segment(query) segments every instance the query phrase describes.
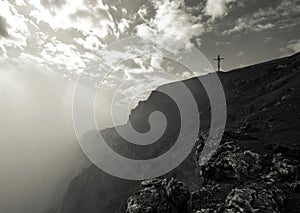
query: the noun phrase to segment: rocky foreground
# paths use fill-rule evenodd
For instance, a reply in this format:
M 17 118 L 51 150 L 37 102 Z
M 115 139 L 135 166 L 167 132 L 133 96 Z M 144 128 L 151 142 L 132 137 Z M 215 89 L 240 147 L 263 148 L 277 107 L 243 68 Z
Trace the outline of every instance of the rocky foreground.
M 149 180 L 142 182 L 142 189 L 136 192 L 128 198 L 126 213 L 187 213 L 187 212 L 206 213 L 214 212 L 216 213 L 261 212 L 268 213 L 291 212 L 300 212 L 300 166 L 299 162 L 300 158 L 300 146 L 287 147 L 274 144 L 268 144 L 266 148 L 270 150 L 270 153 L 262 155 L 239 147 L 233 142 L 225 142 L 205 165 L 199 166 L 199 171 L 203 178 L 203 182 L 197 191 L 189 191 L 183 182 L 174 178 Z M 199 158 L 196 157 L 198 163 Z

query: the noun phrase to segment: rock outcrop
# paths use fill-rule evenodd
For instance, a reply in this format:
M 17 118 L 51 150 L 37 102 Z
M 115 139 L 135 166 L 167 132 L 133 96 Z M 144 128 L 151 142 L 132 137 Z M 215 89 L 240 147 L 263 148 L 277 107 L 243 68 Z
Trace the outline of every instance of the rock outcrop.
M 126 213 L 162 213 L 183 212 L 187 212 L 188 206 L 188 201 L 190 197 L 190 193 L 184 185 L 183 183 L 173 178 L 169 179 L 157 180 L 150 180 L 142 182 L 143 189 L 140 190 L 128 199 L 127 204 L 127 208 Z
M 144 188 L 132 196 L 127 201 L 127 212 L 132 213 L 147 212 L 151 213 L 158 212 L 176 212 L 217 213 L 262 212 L 266 213 L 297 212 L 300 208 L 299 190 L 300 170 L 300 163 L 297 158 L 298 149 L 285 147 L 283 153 L 279 153 L 278 146 L 273 147 L 272 152 L 268 154 L 262 155 L 239 147 L 233 142 L 226 142 L 220 146 L 209 161 L 204 165 L 199 166 L 203 179 L 203 185 L 197 190 L 190 193 L 184 188 L 184 184 L 177 180 L 171 179 L 168 183 L 168 180 L 151 180 L 143 183 Z

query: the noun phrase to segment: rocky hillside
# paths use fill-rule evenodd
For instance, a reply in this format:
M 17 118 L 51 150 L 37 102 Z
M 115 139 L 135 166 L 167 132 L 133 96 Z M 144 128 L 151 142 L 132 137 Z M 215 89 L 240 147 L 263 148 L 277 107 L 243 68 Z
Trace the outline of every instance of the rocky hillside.
M 203 178 L 203 182 L 196 191 L 189 191 L 184 183 L 173 178 L 160 180 L 156 179 L 142 182 L 142 188 L 129 197 L 127 201 L 126 213 L 175 213 L 179 212 L 184 213 L 208 213 L 212 212 L 216 213 L 261 212 L 265 213 L 296 212 L 300 212 L 300 160 L 300 146 L 289 147 L 280 145 L 269 144 L 268 148 L 272 150 L 270 154 L 261 155 L 252 151 L 243 149 L 236 145 L 234 141 L 229 142 L 224 142 L 207 164 L 199 168 Z
M 300 53 L 293 56 L 231 71 L 218 73 L 226 94 L 228 113 L 226 129 L 220 148 L 207 165 L 198 166 L 198 157 L 210 124 L 210 108 L 206 94 L 198 78 L 183 81 L 191 91 L 196 99 L 201 116 L 201 126 L 198 144 L 188 158 L 176 169 L 158 180 L 150 180 L 142 183 L 134 181 L 127 181 L 112 177 L 93 166 L 85 170 L 71 182 L 60 208 L 60 213 L 133 212 L 225 212 L 299 212 L 298 162 L 299 158 L 298 146 L 300 137 L 300 118 L 299 114 L 300 100 Z M 149 127 L 147 121 L 149 113 L 158 110 L 163 112 L 168 120 L 168 125 L 165 133 L 158 143 L 151 147 L 135 147 L 120 138 L 114 128 L 103 130 L 103 134 L 112 148 L 125 156 L 137 159 L 149 158 L 164 153 L 175 142 L 180 124 L 180 119 L 176 105 L 171 99 L 154 90 L 147 101 L 140 102 L 137 108 L 131 112 L 130 120 L 134 127 L 141 132 L 147 131 Z M 176 83 L 161 86 L 176 89 Z M 211 75 L 199 77 L 204 80 Z

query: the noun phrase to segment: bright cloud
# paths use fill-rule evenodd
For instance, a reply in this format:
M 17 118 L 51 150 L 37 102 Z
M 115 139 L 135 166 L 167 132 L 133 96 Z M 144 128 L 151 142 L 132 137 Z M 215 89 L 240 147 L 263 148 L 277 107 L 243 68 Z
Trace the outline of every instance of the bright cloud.
M 85 67 L 85 64 L 80 55 L 77 50 L 76 52 L 76 48 L 74 45 L 70 45 L 64 44 L 56 40 L 54 40 L 54 41 L 46 43 L 42 52 L 41 51 L 41 56 L 50 64 L 57 66 L 60 68 L 64 68 L 70 72 L 81 73 Z
M 28 28 L 29 22 L 28 18 L 23 16 L 21 13 L 18 12 L 14 6 L 6 0 L 2 1 L 1 0 L 0 12 L 1 16 L 0 21 L 0 32 L 2 36 L 6 38 L 7 39 L 1 39 L 0 42 L 0 46 L 5 44 L 7 46 L 12 46 L 17 47 L 22 49 L 23 47 L 27 45 L 27 37 L 31 35 Z
M 221 17 L 227 14 L 228 12 L 228 7 L 227 7 L 229 3 L 235 2 L 237 0 L 207 0 L 206 5 L 204 10 L 205 14 L 211 16 L 212 18 L 213 19 L 217 19 L 215 18 Z
M 15 4 L 6 0 L 1 2 L 0 13 L 2 17 L 0 20 L 0 34 L 5 38 L 0 40 L 0 54 L 7 57 L 8 51 L 13 51 L 7 47 L 11 46 L 22 50 L 22 58 L 30 59 L 43 64 L 52 69 L 60 73 L 80 73 L 95 53 L 103 48 L 109 43 L 114 41 L 119 37 L 123 35 L 137 35 L 142 36 L 146 34 L 157 34 L 166 36 L 168 38 L 175 38 L 187 47 L 192 45 L 192 39 L 194 38 L 199 41 L 198 37 L 204 33 L 205 27 L 202 23 L 201 16 L 189 12 L 181 0 L 169 1 L 141 1 L 139 5 L 128 3 L 129 4 L 118 3 L 116 8 L 113 2 L 79 0 L 77 1 L 65 0 L 61 1 L 53 0 L 32 0 L 25 4 L 23 0 L 18 0 Z M 156 56 L 152 58 L 151 65 L 158 69 L 163 58 Z M 159 44 L 168 46 L 169 41 L 164 41 Z M 12 52 L 10 56 L 17 55 Z
M 138 35 L 142 36 L 146 34 L 160 34 L 170 38 L 175 38 L 189 45 L 192 38 L 200 36 L 205 30 L 204 26 L 201 22 L 201 16 L 193 16 L 192 14 L 188 13 L 184 10 L 184 5 L 182 5 L 182 1 L 177 0 L 175 1 L 171 1 L 155 1 L 154 5 L 156 9 L 156 13 L 155 17 L 148 22 L 141 24 L 136 27 Z
M 38 0 L 32 0 L 37 9 L 31 12 L 30 15 L 36 18 L 38 22 L 44 21 L 50 25 L 54 30 L 59 29 L 64 29 L 73 28 L 77 29 L 81 31 L 86 35 L 93 33 L 102 38 L 108 35 L 112 31 L 114 31 L 114 23 L 110 14 L 108 11 L 109 7 L 106 5 L 104 5 L 102 1 L 94 1 L 96 2 L 89 1 L 87 4 L 84 0 L 72 1 L 67 1 L 63 4 L 58 4 L 61 6 L 54 9 L 49 5 L 53 5 L 47 1 L 43 1 L 48 3 L 47 4 L 41 5 Z M 45 7 L 44 5 L 49 6 Z

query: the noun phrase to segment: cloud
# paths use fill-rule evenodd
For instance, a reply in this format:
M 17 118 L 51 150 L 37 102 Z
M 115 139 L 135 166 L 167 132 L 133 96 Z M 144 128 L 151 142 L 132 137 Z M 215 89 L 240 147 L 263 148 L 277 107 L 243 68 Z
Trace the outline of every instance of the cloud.
M 300 39 L 296 39 L 289 41 L 287 46 L 286 49 L 288 52 L 292 54 L 300 52 Z
M 37 63 L 41 63 L 51 70 L 62 74 L 68 77 L 76 77 L 74 73 L 80 73 L 85 68 L 85 64 L 91 58 L 89 54 L 103 48 L 105 41 L 103 38 L 114 32 L 114 23 L 108 11 L 109 7 L 100 1 L 95 2 L 83 0 L 74 2 L 69 1 L 47 0 L 42 1 L 38 0 L 32 0 L 26 5 L 19 1 L 18 6 L 11 2 L 5 0 L 1 1 L 0 14 L 4 17 L 0 17 L 0 35 L 9 39 L 0 40 L 0 59 L 3 61 L 10 57 L 19 60 L 17 52 L 22 52 L 22 59 L 27 60 L 33 60 Z
M 176 38 L 187 46 L 193 45 L 194 40 L 200 41 L 199 37 L 204 33 L 205 29 L 200 15 L 196 15 L 187 8 L 181 0 L 169 1 L 171 0 L 163 1 L 130 0 L 122 1 L 98 1 L 80 0 L 76 1 L 66 0 L 33 0 L 26 4 L 20 2 L 17 6 L 10 2 L 4 0 L 4 6 L 1 5 L 0 14 L 7 19 L 7 32 L 10 36 L 10 40 L 0 44 L 1 58 L 5 55 L 9 55 L 13 57 L 12 47 L 21 49 L 24 57 L 29 58 L 67 76 L 69 72 L 71 77 L 75 72 L 80 73 L 84 67 L 84 63 L 88 63 L 91 56 L 111 42 L 128 35 L 158 34 Z M 152 65 L 158 66 L 157 60 Z M 162 42 L 166 45 L 171 42 Z
M 207 0 L 204 10 L 205 14 L 212 17 L 212 19 L 215 19 L 219 17 L 225 16 L 228 12 L 228 4 L 231 3 L 235 2 L 237 0 Z
M 3 0 L 2 2 L 1 0 L 0 13 L 1 14 L 0 21 L 0 35 L 7 38 L 4 43 L 6 47 L 7 46 L 12 47 L 10 46 L 21 48 L 19 49 L 25 48 L 23 47 L 27 45 L 27 39 L 30 35 L 30 33 L 28 29 L 29 22 L 28 18 L 21 14 L 15 7 L 15 6 L 8 1 L 7 0 Z
M 216 46 L 222 46 L 229 45 L 232 43 L 229 41 L 217 41 L 216 44 Z
M 244 55 L 244 51 L 242 51 L 237 54 L 239 56 L 243 56 Z
M 66 3 L 66 0 L 42 0 L 40 1 L 43 6 L 47 8 L 51 8 L 55 7 L 59 8 L 63 7 Z
M 261 32 L 266 30 L 271 29 L 274 27 L 274 24 L 270 23 L 263 24 L 259 23 L 261 21 L 259 20 L 251 19 L 247 21 L 245 19 L 241 18 L 240 18 L 236 21 L 236 25 L 234 28 L 226 30 L 221 34 L 226 35 L 231 35 L 231 34 L 240 32 L 247 31 Z
M 278 30 L 292 29 L 295 27 L 297 27 L 300 20 L 299 14 L 300 10 L 300 5 L 295 1 L 281 0 L 276 6 L 276 3 L 273 7 L 261 8 L 257 11 L 251 14 L 244 15 L 237 19 L 232 27 L 222 32 L 223 35 L 230 35 L 236 33 L 259 32 L 275 29 Z
M 95 51 L 96 51 L 104 47 L 103 45 L 97 36 L 91 35 L 87 36 L 85 39 L 79 38 L 74 38 L 74 42 L 75 41 L 79 44 L 83 46 L 86 50 Z
M 191 39 L 197 37 L 201 35 L 205 32 L 205 26 L 201 22 L 201 16 L 195 16 L 185 10 L 184 5 L 182 5 L 182 1 L 178 0 L 172 1 L 166 0 L 168 1 L 159 1 L 154 1 L 154 6 L 156 10 L 156 14 L 150 21 L 136 26 L 137 34 L 138 35 L 142 36 L 146 34 L 160 34 L 165 36 L 169 38 L 175 38 L 181 41 L 186 43 L 187 45 L 191 45 Z
M 273 41 L 273 37 L 266 37 L 266 40 L 265 38 L 264 43 L 269 43 L 272 39 Z
M 81 73 L 85 67 L 85 64 L 82 58 L 80 53 L 77 50 L 75 45 L 68 45 L 61 42 L 57 40 L 54 41 L 50 42 L 49 42 L 45 44 L 43 49 L 41 53 L 41 57 L 48 63 L 46 64 L 50 64 L 59 68 L 58 70 L 67 70 L 68 73 L 64 73 L 66 74 L 70 74 L 70 72 Z
M 8 37 L 9 36 L 7 30 L 7 24 L 6 19 L 1 16 L 0 17 L 0 36 L 4 37 Z
M 30 15 L 36 19 L 39 23 L 43 21 L 49 24 L 53 30 L 62 29 L 66 30 L 72 28 L 80 30 L 84 35 L 88 35 L 93 34 L 99 37 L 103 38 L 111 34 L 115 31 L 115 25 L 109 12 L 109 7 L 101 1 L 86 1 L 82 0 L 74 1 L 66 0 L 65 4 L 59 4 L 60 7 L 53 7 L 51 8 L 45 7 L 38 3 L 36 3 L 36 10 L 31 11 Z

